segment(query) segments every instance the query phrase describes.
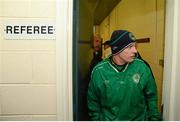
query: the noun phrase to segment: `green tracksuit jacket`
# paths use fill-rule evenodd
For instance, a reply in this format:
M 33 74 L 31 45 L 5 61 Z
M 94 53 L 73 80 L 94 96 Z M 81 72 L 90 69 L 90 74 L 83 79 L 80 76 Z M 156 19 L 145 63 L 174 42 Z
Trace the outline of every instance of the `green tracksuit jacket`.
M 87 102 L 88 102 L 89 114 L 92 120 L 110 120 L 108 121 L 115 120 L 142 120 L 162 120 L 159 111 L 158 113 L 157 100 L 157 90 L 156 86 L 155 81 L 149 68 L 142 60 L 136 58 L 133 62 L 126 64 L 121 71 L 111 63 L 110 57 L 97 64 L 93 70 L 91 76 L 91 80 L 88 87 Z

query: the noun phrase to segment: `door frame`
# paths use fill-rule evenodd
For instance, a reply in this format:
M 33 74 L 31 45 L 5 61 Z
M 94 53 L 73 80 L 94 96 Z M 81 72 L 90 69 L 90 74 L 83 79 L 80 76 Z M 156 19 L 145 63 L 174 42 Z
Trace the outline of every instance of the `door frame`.
M 178 118 L 178 114 L 176 114 L 180 112 L 180 110 L 178 110 L 178 105 L 177 101 L 179 101 L 178 93 L 176 87 L 176 86 L 180 85 L 180 83 L 176 82 L 177 81 L 179 80 L 178 71 L 179 67 L 178 63 L 178 59 L 180 59 L 180 57 L 178 53 L 178 47 L 180 47 L 180 43 L 177 42 L 180 40 L 180 22 L 179 24 L 180 18 L 179 14 L 180 12 L 180 1 L 178 0 L 166 0 L 166 9 L 165 28 L 165 40 L 164 63 L 164 68 L 163 95 L 162 103 L 164 107 L 163 110 L 163 119 L 167 121 L 174 121 Z
M 72 79 L 72 43 L 73 21 L 72 23 L 73 17 L 73 0 L 56 0 L 56 77 L 57 97 L 57 120 L 60 121 L 73 121 L 73 104 Z

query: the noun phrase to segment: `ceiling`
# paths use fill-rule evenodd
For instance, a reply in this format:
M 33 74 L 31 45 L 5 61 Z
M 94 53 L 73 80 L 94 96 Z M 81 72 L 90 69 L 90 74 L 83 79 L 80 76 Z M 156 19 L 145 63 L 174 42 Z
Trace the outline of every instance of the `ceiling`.
M 83 0 L 87 2 L 88 7 L 92 10 L 94 18 L 94 25 L 99 25 L 105 18 L 106 17 L 108 16 L 113 9 L 121 0 Z

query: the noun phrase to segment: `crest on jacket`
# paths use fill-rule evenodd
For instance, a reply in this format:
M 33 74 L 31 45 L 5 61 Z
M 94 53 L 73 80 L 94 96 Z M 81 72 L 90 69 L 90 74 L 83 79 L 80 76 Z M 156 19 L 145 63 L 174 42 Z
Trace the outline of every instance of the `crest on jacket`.
M 135 74 L 134 74 L 132 78 L 135 83 L 139 83 L 140 79 L 140 75 L 137 73 Z

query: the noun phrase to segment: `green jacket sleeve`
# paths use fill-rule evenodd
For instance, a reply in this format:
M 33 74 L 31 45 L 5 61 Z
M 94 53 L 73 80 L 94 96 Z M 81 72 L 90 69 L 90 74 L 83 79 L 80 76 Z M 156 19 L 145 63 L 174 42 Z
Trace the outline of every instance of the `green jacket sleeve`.
M 87 96 L 87 102 L 89 111 L 89 115 L 92 120 L 102 120 L 99 118 L 101 118 L 100 116 L 101 112 L 100 112 L 101 110 L 100 105 L 99 94 L 97 86 L 95 80 L 92 79 L 94 78 L 92 78 L 89 84 Z
M 144 90 L 144 93 L 147 105 L 148 116 L 148 120 L 151 121 L 158 121 L 162 120 L 161 116 L 158 110 L 158 104 L 157 104 L 158 102 L 157 89 L 156 85 L 155 80 L 152 75 L 151 73 L 150 73 L 147 78 L 147 82 L 146 86 Z

